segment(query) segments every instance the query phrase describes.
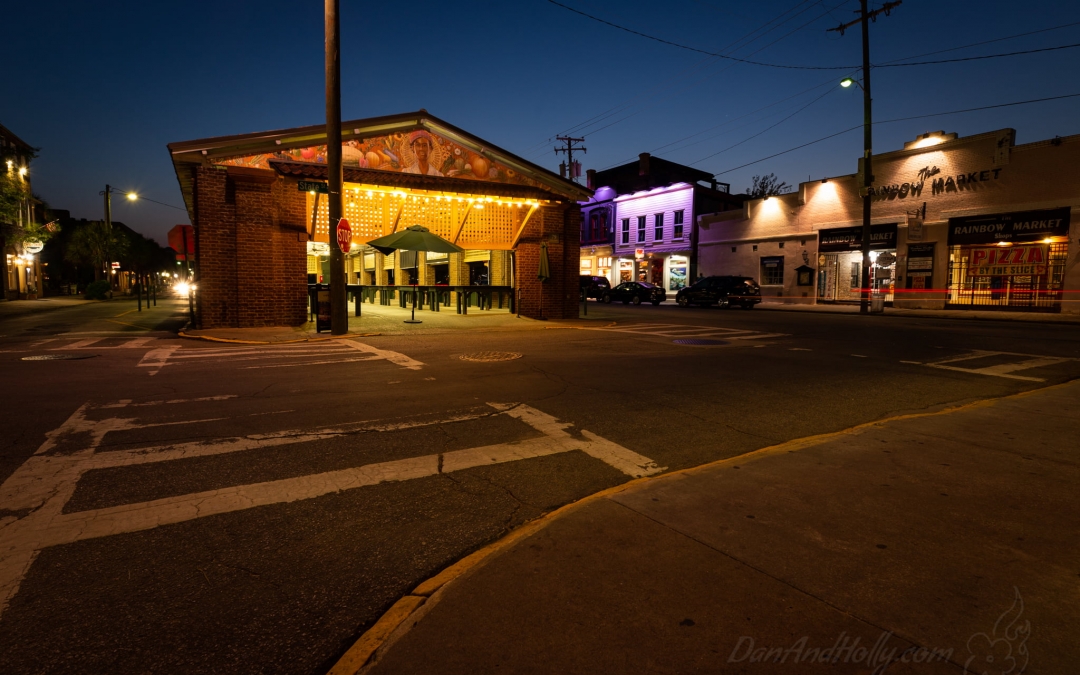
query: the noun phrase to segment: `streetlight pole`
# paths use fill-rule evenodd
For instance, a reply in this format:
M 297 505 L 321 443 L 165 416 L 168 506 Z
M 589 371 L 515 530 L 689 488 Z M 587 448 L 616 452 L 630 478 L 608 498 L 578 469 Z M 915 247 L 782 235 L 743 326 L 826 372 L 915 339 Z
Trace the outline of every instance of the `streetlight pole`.
M 340 87 L 340 23 L 339 18 L 340 0 L 325 0 L 326 134 L 327 138 L 328 192 L 328 231 L 330 247 L 330 275 L 331 335 L 342 335 L 348 333 L 348 320 L 344 255 L 338 243 L 336 232 L 337 225 L 343 214 L 343 184 Z
M 886 2 L 878 10 L 868 11 L 868 0 L 860 0 L 859 18 L 828 30 L 838 32 L 842 35 L 847 28 L 859 23 L 862 31 L 862 82 L 864 109 L 864 129 L 863 184 L 861 189 L 863 205 L 862 231 L 861 246 L 862 262 L 860 298 L 860 314 L 869 314 L 870 287 L 871 207 L 871 199 L 869 191 L 874 179 L 872 171 L 872 104 L 870 74 L 870 52 L 869 23 L 882 13 L 888 15 L 892 9 L 901 4 L 902 0 Z M 844 81 L 844 86 L 850 86 L 850 79 Z

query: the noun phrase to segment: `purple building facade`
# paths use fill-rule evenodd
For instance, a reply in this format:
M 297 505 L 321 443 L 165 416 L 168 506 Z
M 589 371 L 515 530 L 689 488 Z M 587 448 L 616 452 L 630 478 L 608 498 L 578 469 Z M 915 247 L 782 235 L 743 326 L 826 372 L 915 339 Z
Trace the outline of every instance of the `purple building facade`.
M 638 161 L 600 172 L 588 171 L 589 187 L 595 190 L 593 198 L 581 204 L 583 215 L 581 242 L 581 274 L 607 277 L 612 286 L 631 280 L 648 282 L 664 288 L 670 296 L 697 277 L 697 216 L 740 208 L 745 196 L 729 194 L 729 185 L 717 183 L 711 174 L 642 153 Z

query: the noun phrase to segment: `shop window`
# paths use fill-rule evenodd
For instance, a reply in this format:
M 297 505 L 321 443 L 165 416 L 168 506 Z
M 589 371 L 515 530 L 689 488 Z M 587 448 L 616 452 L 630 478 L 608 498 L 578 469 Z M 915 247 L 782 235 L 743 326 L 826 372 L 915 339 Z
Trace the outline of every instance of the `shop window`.
M 469 283 L 474 286 L 479 285 L 489 285 L 489 272 L 487 263 L 479 261 L 468 263 L 469 273 Z
M 623 218 L 621 225 L 621 244 L 630 244 L 630 222 L 629 218 Z
M 782 256 L 771 256 L 767 257 L 762 257 L 760 262 L 761 270 L 761 285 L 783 285 L 784 259 Z
M 449 271 L 449 264 L 441 264 L 433 266 L 434 272 L 434 283 L 437 285 L 449 285 L 450 278 Z
M 387 285 L 395 285 L 395 270 L 391 269 L 386 270 L 387 274 Z
M 861 262 L 852 262 L 850 268 L 850 288 L 855 289 L 861 289 Z
M 646 240 L 646 216 L 642 215 L 637 217 L 637 243 L 644 243 Z
M 675 239 L 679 239 L 683 238 L 684 210 L 675 210 L 673 216 L 673 236 Z
M 664 213 L 658 213 L 654 215 L 654 240 L 658 242 L 663 240 L 664 236 L 663 231 Z

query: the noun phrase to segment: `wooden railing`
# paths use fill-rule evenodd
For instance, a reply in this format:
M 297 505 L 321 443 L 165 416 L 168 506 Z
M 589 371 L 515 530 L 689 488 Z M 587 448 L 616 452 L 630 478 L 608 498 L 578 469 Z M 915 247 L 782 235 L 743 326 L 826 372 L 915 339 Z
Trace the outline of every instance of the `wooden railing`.
M 387 306 L 396 305 L 402 308 L 410 308 L 415 304 L 417 310 L 439 311 L 454 305 L 458 314 L 468 314 L 469 308 L 474 307 L 482 311 L 507 308 L 512 313 L 515 308 L 514 288 L 509 286 L 389 285 L 369 285 L 347 284 L 346 289 L 349 301 L 354 304 L 354 316 L 361 316 L 363 302 Z M 313 318 L 316 311 L 318 290 L 328 288 L 327 284 L 309 284 L 309 318 Z

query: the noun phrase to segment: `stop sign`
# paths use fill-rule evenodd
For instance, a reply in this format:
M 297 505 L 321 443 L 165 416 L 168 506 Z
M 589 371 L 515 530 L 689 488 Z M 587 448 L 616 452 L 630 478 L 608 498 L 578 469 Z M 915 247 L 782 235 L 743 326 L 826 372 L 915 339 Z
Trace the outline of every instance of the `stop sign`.
M 347 220 L 343 218 L 339 220 L 336 229 L 336 237 L 339 248 L 344 252 L 348 252 L 351 247 L 352 235 L 350 226 Z

